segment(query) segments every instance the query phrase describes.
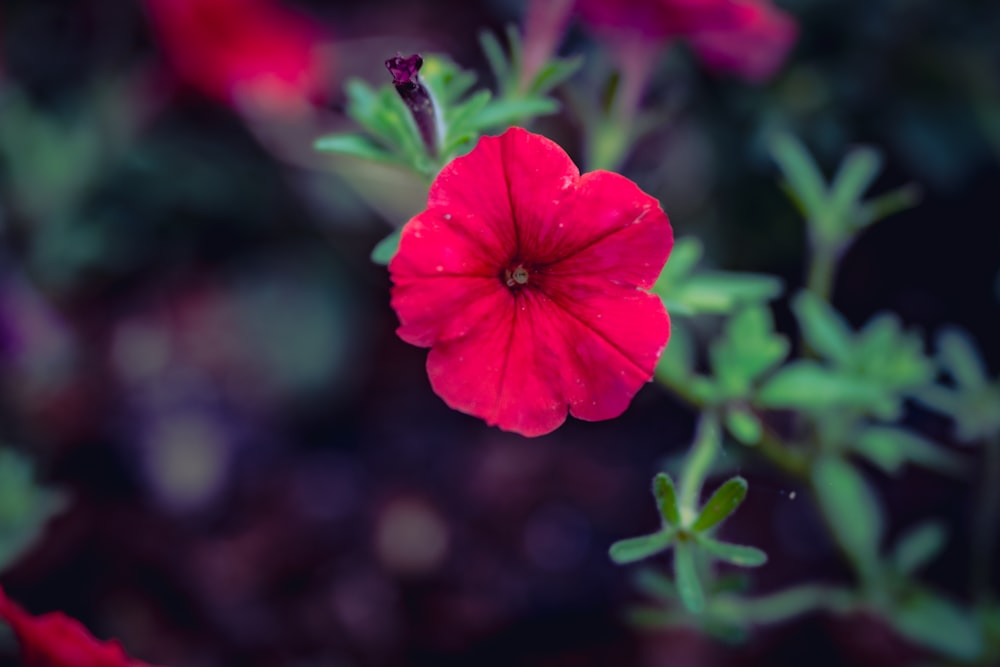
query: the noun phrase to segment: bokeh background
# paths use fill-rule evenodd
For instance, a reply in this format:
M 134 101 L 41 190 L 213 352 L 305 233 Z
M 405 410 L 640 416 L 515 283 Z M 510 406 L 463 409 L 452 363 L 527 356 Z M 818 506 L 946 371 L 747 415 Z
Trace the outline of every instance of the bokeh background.
M 224 20 L 178 40 L 163 0 L 5 0 L 0 9 L 0 445 L 0 531 L 8 521 L 0 582 L 33 613 L 62 609 L 103 637 L 119 636 L 134 656 L 173 667 L 274 667 L 688 665 L 907 665 L 922 655 L 873 619 L 811 616 L 729 647 L 689 631 L 639 632 L 621 614 L 636 597 L 627 569 L 612 566 L 605 551 L 612 540 L 649 531 L 658 521 L 648 493 L 650 476 L 690 442 L 695 415 L 658 386 L 644 388 L 622 419 L 595 425 L 572 421 L 548 437 L 527 441 L 450 410 L 431 392 L 423 367 L 425 353 L 396 339 L 386 271 L 368 260 L 373 245 L 420 206 L 419 186 L 311 150 L 316 136 L 349 128 L 341 85 L 353 75 L 378 85 L 389 80 L 381 62 L 397 52 L 442 52 L 490 81 L 476 35 L 521 20 L 522 2 L 283 1 L 294 21 L 263 21 L 246 41 L 230 40 Z M 800 40 L 776 78 L 760 85 L 708 72 L 680 45 L 659 63 L 649 99 L 671 110 L 628 160 L 624 172 L 661 200 L 679 236 L 698 235 L 716 267 L 778 274 L 792 290 L 802 284 L 804 225 L 780 188 L 762 138 L 778 124 L 797 133 L 829 175 L 849 146 L 864 142 L 884 149 L 888 166 L 872 191 L 916 183 L 923 202 L 864 233 L 845 259 L 833 299 L 854 325 L 885 309 L 930 335 L 949 322 L 969 330 L 994 373 L 1000 368 L 1000 213 L 1000 5 L 989 0 L 786 0 L 780 3 L 799 22 Z M 755 573 L 755 591 L 803 580 L 839 581 L 849 576 L 814 511 L 784 478 L 726 448 L 751 483 L 748 502 L 726 535 L 765 548 L 773 564 Z M 927 573 L 931 583 L 961 598 L 972 492 L 967 483 L 913 470 L 891 480 L 870 471 L 885 501 L 893 534 L 931 513 L 949 520 L 955 538 Z M 233 92 L 213 74 L 213 46 L 226 45 L 266 61 L 283 52 L 277 34 L 285 27 L 320 55 L 307 95 L 293 96 L 283 79 Z M 599 45 L 574 23 L 562 48 L 588 57 L 578 85 L 605 63 Z M 579 124 L 568 111 L 536 125 L 579 157 Z M 942 443 L 951 442 L 947 421 L 918 411 L 909 417 Z M 52 515 L 42 534 L 12 536 L 14 526 Z M 793 326 L 786 300 L 775 311 L 781 328 Z

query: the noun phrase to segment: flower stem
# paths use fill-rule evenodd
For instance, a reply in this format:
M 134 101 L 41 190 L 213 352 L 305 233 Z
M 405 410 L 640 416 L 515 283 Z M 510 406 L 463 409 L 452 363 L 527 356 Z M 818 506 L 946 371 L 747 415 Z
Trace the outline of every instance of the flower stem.
M 810 261 L 806 286 L 809 291 L 824 301 L 829 302 L 832 297 L 836 268 L 840 254 L 839 248 L 831 244 L 814 241 Z
M 721 436 L 718 418 L 714 411 L 707 410 L 702 413 L 696 432 L 695 441 L 686 458 L 680 481 L 680 489 L 679 508 L 682 524 L 689 525 L 697 515 L 702 486 L 714 460 L 718 449 Z

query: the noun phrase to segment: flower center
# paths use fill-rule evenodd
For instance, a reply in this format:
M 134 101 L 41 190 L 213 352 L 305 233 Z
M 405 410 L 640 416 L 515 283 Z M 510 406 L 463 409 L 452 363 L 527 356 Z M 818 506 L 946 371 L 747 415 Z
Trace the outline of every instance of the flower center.
M 507 286 L 512 288 L 524 285 L 529 281 L 529 273 L 522 263 L 515 266 L 507 268 L 504 273 L 505 282 Z

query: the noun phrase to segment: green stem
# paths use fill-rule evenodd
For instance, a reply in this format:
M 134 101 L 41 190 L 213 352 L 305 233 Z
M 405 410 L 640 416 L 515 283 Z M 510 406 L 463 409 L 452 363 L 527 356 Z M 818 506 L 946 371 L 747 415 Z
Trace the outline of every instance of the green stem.
M 823 301 L 829 302 L 832 296 L 837 263 L 841 253 L 838 247 L 832 244 L 814 239 L 813 244 L 813 250 L 811 254 L 806 288 Z
M 702 486 L 715 458 L 721 436 L 718 418 L 714 411 L 708 410 L 703 412 L 697 428 L 695 441 L 686 459 L 680 482 L 679 508 L 682 525 L 687 526 L 693 521 L 697 515 Z
M 985 457 L 984 470 L 973 528 L 971 576 L 973 597 L 981 603 L 985 604 L 992 601 L 991 578 L 992 555 L 996 539 L 996 528 L 1000 519 L 1000 434 L 995 434 L 984 441 Z
M 761 439 L 753 449 L 775 466 L 795 479 L 804 480 L 809 478 L 809 466 L 807 458 L 797 451 L 791 448 L 772 432 L 765 427 Z M 706 410 L 706 404 L 685 385 L 673 383 L 666 377 L 662 375 L 656 375 L 657 381 L 672 392 L 679 398 L 697 410 Z

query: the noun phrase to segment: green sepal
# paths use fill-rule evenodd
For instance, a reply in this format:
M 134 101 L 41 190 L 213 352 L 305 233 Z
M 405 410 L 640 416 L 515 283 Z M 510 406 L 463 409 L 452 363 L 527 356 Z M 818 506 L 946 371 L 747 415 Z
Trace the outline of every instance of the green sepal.
M 767 561 L 767 556 L 765 552 L 755 547 L 740 545 L 719 541 L 705 535 L 698 534 L 696 538 L 699 545 L 708 553 L 719 560 L 742 567 L 758 567 L 764 565 Z
M 694 544 L 686 540 L 677 540 L 674 549 L 674 566 L 675 578 L 678 594 L 685 608 L 693 614 L 701 614 L 705 607 L 705 598 L 704 591 L 697 572 L 696 551 Z
M 653 484 L 653 492 L 656 499 L 657 507 L 665 525 L 676 527 L 680 526 L 681 520 L 677 502 L 677 498 L 675 485 L 671 477 L 665 472 L 660 472 L 654 477 Z
M 698 532 L 710 530 L 726 519 L 736 510 L 746 497 L 748 486 L 747 481 L 743 478 L 738 476 L 729 479 L 716 490 L 702 508 L 698 516 L 690 528 Z
M 402 228 L 394 231 L 377 243 L 372 252 L 370 257 L 373 262 L 380 265 L 388 265 L 398 250 L 401 238 Z
M 620 540 L 612 544 L 609 550 L 609 556 L 615 563 L 622 565 L 642 560 L 668 549 L 674 541 L 674 532 L 663 530 L 653 534 Z

